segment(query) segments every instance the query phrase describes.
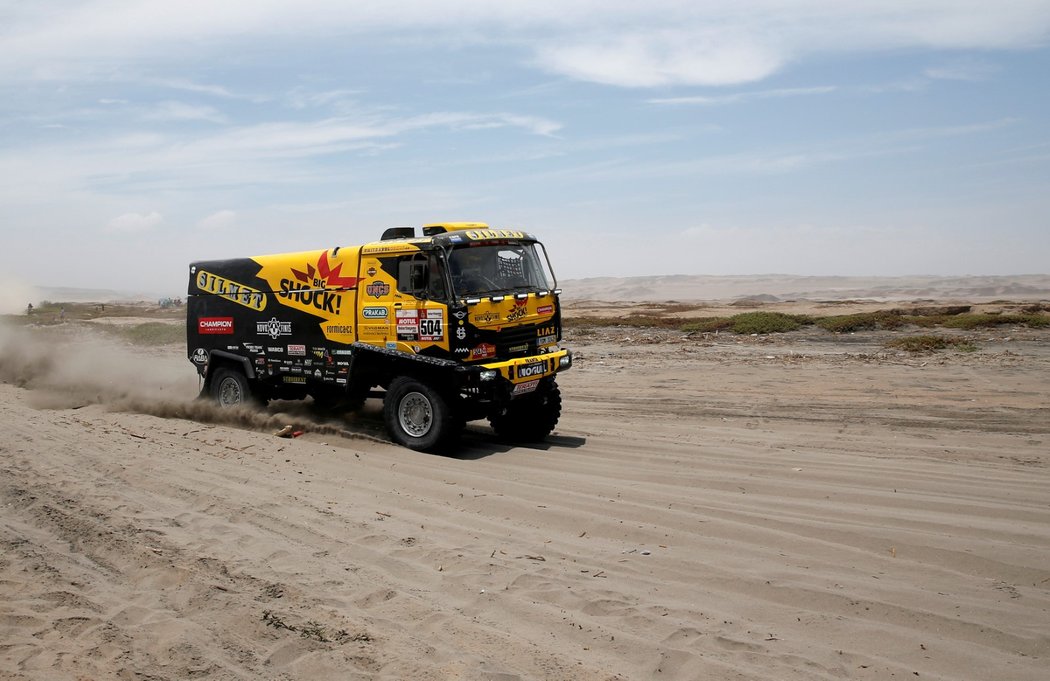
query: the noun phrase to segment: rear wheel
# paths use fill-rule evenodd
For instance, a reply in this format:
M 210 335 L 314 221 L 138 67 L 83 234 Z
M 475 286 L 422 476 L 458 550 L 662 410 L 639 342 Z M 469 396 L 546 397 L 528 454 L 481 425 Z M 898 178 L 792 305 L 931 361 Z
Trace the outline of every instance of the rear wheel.
M 561 411 L 561 399 L 560 390 L 552 378 L 549 383 L 541 386 L 535 393 L 513 400 L 505 408 L 489 417 L 490 424 L 497 435 L 506 439 L 523 442 L 538 442 L 547 437 L 557 425 Z
M 218 368 L 212 378 L 210 390 L 212 398 L 221 408 L 226 408 L 249 404 L 253 399 L 250 386 L 247 379 L 242 372 L 226 367 Z
M 459 434 L 460 428 L 448 400 L 438 391 L 426 384 L 408 377 L 399 377 L 390 382 L 384 402 L 384 418 L 388 429 L 395 442 L 411 449 L 421 451 L 430 451 L 451 443 Z

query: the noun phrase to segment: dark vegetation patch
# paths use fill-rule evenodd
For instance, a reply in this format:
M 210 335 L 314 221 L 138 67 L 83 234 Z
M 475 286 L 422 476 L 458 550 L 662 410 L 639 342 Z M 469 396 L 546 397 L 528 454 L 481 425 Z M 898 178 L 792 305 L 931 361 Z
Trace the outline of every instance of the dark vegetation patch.
M 954 349 L 964 352 L 974 352 L 978 347 L 971 341 L 966 339 L 931 335 L 916 335 L 892 339 L 885 343 L 885 347 L 915 353 L 928 353 L 946 349 Z
M 1034 328 L 1050 328 L 1050 305 L 1035 304 L 1026 306 L 1019 313 L 973 313 L 969 305 L 900 308 L 842 315 L 812 316 L 760 311 L 747 312 L 730 316 L 701 317 L 688 319 L 665 316 L 667 308 L 676 312 L 689 311 L 680 309 L 689 306 L 649 307 L 646 313 L 633 312 L 624 316 L 577 317 L 565 316 L 565 327 L 575 329 L 624 326 L 646 328 L 674 329 L 689 333 L 704 333 L 728 331 L 742 335 L 782 333 L 813 325 L 834 333 L 849 333 L 873 330 L 899 330 L 907 327 L 934 328 L 973 329 L 1012 325 Z

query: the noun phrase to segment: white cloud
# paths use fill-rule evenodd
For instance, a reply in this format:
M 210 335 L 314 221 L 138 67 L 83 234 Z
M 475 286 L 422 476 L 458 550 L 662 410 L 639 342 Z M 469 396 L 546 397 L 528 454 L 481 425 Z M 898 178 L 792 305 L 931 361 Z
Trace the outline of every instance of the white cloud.
M 145 112 L 143 117 L 147 120 L 160 121 L 204 121 L 216 123 L 223 123 L 227 121 L 227 117 L 213 107 L 204 105 L 193 105 L 171 100 L 161 102 Z
M 725 85 L 758 81 L 806 55 L 896 49 L 1025 49 L 1045 44 L 1050 34 L 1050 4 L 1045 0 L 1013 0 L 1005 5 L 979 0 L 912 0 L 908 2 L 817 0 L 740 0 L 732 4 L 719 0 L 582 0 L 566 4 L 563 0 L 412 0 L 400 2 L 345 2 L 341 0 L 253 1 L 79 0 L 56 12 L 45 3 L 8 11 L 10 22 L 0 38 L 0 52 L 6 54 L 0 69 L 10 79 L 67 77 L 73 67 L 90 70 L 92 62 L 106 75 L 105 63 L 137 57 L 177 60 L 217 53 L 254 41 L 309 40 L 312 45 L 366 35 L 424 38 L 432 44 L 494 43 L 520 46 L 532 52 L 535 65 L 570 78 L 628 87 L 646 87 L 677 84 Z M 224 88 L 186 82 L 186 89 L 230 97 Z
M 924 70 L 924 75 L 932 79 L 971 81 L 979 81 L 987 79 L 997 70 L 994 66 L 985 62 L 971 59 L 960 59 L 930 67 Z
M 230 228 L 236 221 L 237 215 L 235 211 L 226 209 L 211 214 L 199 221 L 197 226 L 201 229 L 206 231 L 223 230 Z
M 838 89 L 834 86 L 815 86 L 804 88 L 788 88 L 758 91 L 742 92 L 723 95 L 701 96 L 690 96 L 667 98 L 657 98 L 646 100 L 650 103 L 664 105 L 701 105 L 705 106 L 724 105 L 757 100 L 814 95 L 831 93 Z
M 125 213 L 111 220 L 106 227 L 106 231 L 113 233 L 131 234 L 149 231 L 161 223 L 163 219 L 160 213 L 154 211 L 149 213 Z

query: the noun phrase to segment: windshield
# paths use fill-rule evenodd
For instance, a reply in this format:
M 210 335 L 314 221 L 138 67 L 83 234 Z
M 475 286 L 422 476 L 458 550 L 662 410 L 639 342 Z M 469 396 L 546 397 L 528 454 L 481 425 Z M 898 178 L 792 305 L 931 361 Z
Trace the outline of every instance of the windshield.
M 555 281 L 542 246 L 534 242 L 523 243 L 487 244 L 455 247 L 449 254 L 448 261 L 454 289 L 457 296 L 476 296 L 523 291 L 542 291 L 554 288 Z

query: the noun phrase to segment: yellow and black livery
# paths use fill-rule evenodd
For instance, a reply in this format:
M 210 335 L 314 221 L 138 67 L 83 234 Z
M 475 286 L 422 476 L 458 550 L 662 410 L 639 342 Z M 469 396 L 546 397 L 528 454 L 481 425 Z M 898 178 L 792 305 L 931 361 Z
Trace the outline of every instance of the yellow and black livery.
M 371 395 L 383 395 L 385 421 L 395 441 L 416 449 L 433 449 L 450 444 L 465 421 L 487 417 L 498 434 L 515 439 L 540 440 L 554 430 L 562 405 L 554 375 L 572 366 L 571 352 L 561 347 L 560 293 L 542 243 L 520 230 L 494 229 L 483 223 L 438 223 L 424 226 L 418 235 L 414 228 L 389 228 L 379 241 L 359 246 L 190 263 L 187 341 L 189 357 L 204 378 L 204 391 L 225 406 L 255 400 L 311 398 L 326 405 L 352 407 Z

